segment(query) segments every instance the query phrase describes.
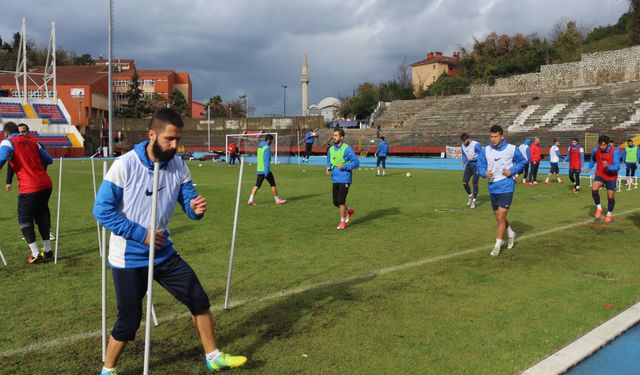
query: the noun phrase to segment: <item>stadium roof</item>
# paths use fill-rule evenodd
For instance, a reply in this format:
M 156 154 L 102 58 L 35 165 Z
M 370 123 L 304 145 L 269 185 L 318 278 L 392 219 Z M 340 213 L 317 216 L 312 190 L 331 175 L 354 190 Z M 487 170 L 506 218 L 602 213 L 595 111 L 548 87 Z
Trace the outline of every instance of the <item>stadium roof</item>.
M 89 65 L 76 65 L 72 66 L 57 66 L 56 70 L 57 76 L 57 85 L 91 84 L 99 80 L 107 77 L 107 70 L 105 66 Z M 31 73 L 35 73 L 30 77 L 39 85 L 43 83 L 43 77 L 44 67 L 35 67 L 28 72 Z M 0 85 L 15 85 L 15 73 L 0 73 Z

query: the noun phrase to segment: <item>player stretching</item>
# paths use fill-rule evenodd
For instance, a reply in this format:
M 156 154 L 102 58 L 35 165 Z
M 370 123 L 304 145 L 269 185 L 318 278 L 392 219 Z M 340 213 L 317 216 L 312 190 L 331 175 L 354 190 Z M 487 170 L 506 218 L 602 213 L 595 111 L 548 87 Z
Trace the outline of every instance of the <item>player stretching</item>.
M 564 161 L 565 157 L 561 154 L 559 146 L 560 146 L 560 142 L 556 139 L 553 140 L 554 144 L 551 146 L 549 154 L 550 156 L 550 170 L 545 180 L 545 184 L 551 184 L 550 180 L 551 176 L 555 174 L 558 184 L 562 184 L 563 182 L 560 177 L 559 168 L 558 164 L 561 160 Z
M 260 143 L 257 153 L 257 178 L 256 183 L 252 190 L 251 194 L 248 201 L 248 205 L 255 206 L 254 197 L 260 187 L 265 179 L 267 180 L 271 187 L 271 189 L 276 205 L 280 205 L 286 203 L 286 200 L 280 199 L 278 193 L 274 176 L 270 169 L 270 146 L 273 141 L 273 135 L 267 134 L 264 141 Z
M 579 143 L 577 138 L 573 138 L 571 141 L 571 146 L 567 149 L 567 154 L 564 161 L 569 160 L 569 178 L 574 186 L 572 191 L 577 194 L 580 190 L 580 173 L 583 167 L 584 163 L 584 150 Z
M 352 147 L 343 142 L 345 135 L 344 130 L 339 128 L 333 131 L 333 136 L 332 138 L 334 145 L 330 147 L 327 156 L 326 173 L 332 175 L 333 186 L 332 191 L 334 205 L 340 209 L 340 222 L 337 229 L 341 230 L 346 228 L 348 223 L 355 212 L 355 208 L 348 208 L 346 204 L 346 199 L 352 180 L 352 171 L 359 167 L 359 161 Z
M 468 134 L 464 133 L 459 137 L 462 141 L 461 149 L 462 157 L 462 163 L 464 167 L 463 180 L 462 179 L 463 186 L 468 196 L 467 206 L 474 209 L 476 206 L 476 200 L 478 192 L 478 185 L 479 177 L 477 167 L 478 156 L 482 151 L 482 146 L 477 142 L 469 138 Z M 468 183 L 473 176 L 473 193 L 471 190 Z
M 512 201 L 516 182 L 511 176 L 519 173 L 523 170 L 526 160 L 516 146 L 508 143 L 504 138 L 503 130 L 499 125 L 495 125 L 490 128 L 490 144 L 479 154 L 478 163 L 478 171 L 481 177 L 488 179 L 488 188 L 490 195 L 490 199 L 497 223 L 496 243 L 489 255 L 496 256 L 500 254 L 506 231 L 508 236 L 508 249 L 513 248 L 515 240 L 516 234 L 511 228 L 507 219 L 507 214 Z
M 146 293 L 151 229 L 156 231 L 155 244 L 154 279 L 189 309 L 193 323 L 199 334 L 205 355 L 205 365 L 210 371 L 242 366 L 248 359 L 243 356 L 234 356 L 221 352 L 216 344 L 209 300 L 195 273 L 176 251 L 168 230 L 169 221 L 178 202 L 191 220 L 200 220 L 208 208 L 205 198 L 197 194 L 192 182 L 190 172 L 184 161 L 175 156 L 184 125 L 180 115 L 172 109 L 164 108 L 155 112 L 150 123 L 148 133 L 149 139 L 135 145 L 133 150 L 116 159 L 101 185 L 94 204 L 93 214 L 101 224 L 112 232 L 109 247 L 109 265 L 112 270 L 118 314 L 108 343 L 104 365 L 100 375 L 115 375 L 117 362 L 128 341 L 133 341 L 141 321 L 142 311 L 142 301 Z M 150 228 L 154 161 L 160 163 L 158 195 L 158 223 L 157 228 Z
M 622 152 L 617 147 L 609 144 L 609 137 L 605 135 L 601 135 L 598 140 L 598 145 L 594 148 L 589 165 L 589 171 L 596 165 L 595 177 L 592 187 L 592 195 L 596 208 L 594 219 L 601 219 L 602 209 L 599 192 L 599 188 L 604 185 L 607 191 L 608 203 L 608 211 L 605 218 L 606 223 L 612 222 L 612 216 L 615 204 L 615 199 L 616 185 Z
M 315 130 L 309 130 L 305 135 L 305 154 L 303 158 L 303 163 L 308 163 L 310 157 L 312 153 L 314 143 L 318 135 L 317 129 Z
M 625 175 L 627 178 L 627 185 L 631 185 L 633 183 L 632 181 L 635 176 L 636 171 L 639 161 L 640 153 L 637 152 L 637 148 L 634 144 L 633 139 L 627 139 L 627 147 L 625 147 L 625 159 L 626 171 Z

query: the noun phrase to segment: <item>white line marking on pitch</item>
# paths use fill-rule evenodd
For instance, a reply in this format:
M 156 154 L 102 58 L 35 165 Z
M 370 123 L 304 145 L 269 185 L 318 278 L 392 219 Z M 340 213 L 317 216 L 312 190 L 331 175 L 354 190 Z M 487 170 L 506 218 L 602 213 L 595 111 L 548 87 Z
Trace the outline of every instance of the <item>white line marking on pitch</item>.
M 252 303 L 258 303 L 299 294 L 316 289 L 338 285 L 404 270 L 421 266 L 427 264 L 450 259 L 474 253 L 483 250 L 489 250 L 493 244 L 490 244 L 448 254 L 423 259 L 377 270 L 364 274 L 357 275 L 340 279 L 336 279 L 318 283 L 308 286 L 284 290 L 272 293 L 262 297 L 245 299 L 231 304 L 231 307 L 237 307 Z M 62 345 L 89 338 L 98 337 L 102 334 L 97 330 L 95 331 L 87 332 L 39 343 L 32 344 L 18 348 L 0 352 L 0 358 L 28 353 Z M 524 240 L 541 236 L 588 224 L 593 223 L 593 219 L 589 219 L 578 223 L 570 224 L 527 235 L 516 237 L 520 240 Z M 158 319 L 160 323 L 175 320 L 181 318 L 189 317 L 190 313 L 182 313 Z M 618 217 L 635 212 L 640 211 L 640 207 L 622 212 L 615 216 Z M 215 311 L 221 311 L 223 306 L 215 306 L 211 308 Z

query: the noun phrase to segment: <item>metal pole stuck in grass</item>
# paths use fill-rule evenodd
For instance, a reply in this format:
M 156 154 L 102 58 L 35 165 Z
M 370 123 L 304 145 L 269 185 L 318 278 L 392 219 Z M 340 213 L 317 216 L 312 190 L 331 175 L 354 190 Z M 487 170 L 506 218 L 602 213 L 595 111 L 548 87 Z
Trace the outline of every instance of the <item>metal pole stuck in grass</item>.
M 149 365 L 151 330 L 152 310 L 152 300 L 153 296 L 152 291 L 154 267 L 155 246 L 157 219 L 158 183 L 159 179 L 159 162 L 154 162 L 153 186 L 152 195 L 151 218 L 149 229 L 150 233 L 149 248 L 148 278 L 147 299 L 145 327 L 145 339 L 144 362 L 144 367 L 143 374 L 146 375 L 149 373 Z
M 56 232 L 55 239 L 56 241 L 55 245 L 54 260 L 54 264 L 57 264 L 58 252 L 58 247 L 60 240 L 59 234 L 60 218 L 61 194 L 62 179 L 63 163 L 63 157 L 60 157 L 59 160 L 60 165 L 59 165 L 58 188 L 57 212 L 56 217 L 57 215 L 56 222 Z
M 101 318 L 102 344 L 102 361 L 105 362 L 106 358 L 107 341 L 106 306 L 106 281 L 107 259 L 107 245 L 106 241 L 107 237 L 106 232 L 106 228 L 102 226 L 102 236 L 98 233 L 98 237 L 101 242 L 101 258 L 101 294 L 102 314 Z M 106 176 L 108 167 L 107 161 L 103 161 L 103 181 Z
M 93 188 L 94 198 L 94 202 L 97 194 L 96 183 L 96 177 L 94 159 L 95 154 L 94 156 L 91 156 L 92 176 Z M 97 236 L 98 240 L 99 252 L 102 257 L 103 250 L 102 243 L 100 231 L 100 225 L 97 219 L 96 222 Z
M 230 257 L 226 287 L 224 307 L 225 311 L 229 308 L 232 274 L 234 258 L 235 246 L 235 242 L 237 227 L 239 209 L 242 183 L 244 162 L 244 157 L 241 157 L 240 162 L 240 168 L 238 180 L 238 186 L 237 191 L 235 211 L 231 242 Z

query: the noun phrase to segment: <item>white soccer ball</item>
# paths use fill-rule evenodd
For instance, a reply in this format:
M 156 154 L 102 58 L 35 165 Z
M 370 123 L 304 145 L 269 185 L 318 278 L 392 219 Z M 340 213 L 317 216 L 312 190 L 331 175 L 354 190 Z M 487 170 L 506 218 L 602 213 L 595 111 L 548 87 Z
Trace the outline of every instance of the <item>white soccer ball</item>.
M 198 167 L 202 167 L 204 165 L 200 163 L 199 165 L 198 163 Z
M 406 175 L 406 177 L 411 177 L 412 176 L 410 172 L 407 172 Z
M 307 170 L 302 170 L 303 173 L 307 172 L 305 171 Z

